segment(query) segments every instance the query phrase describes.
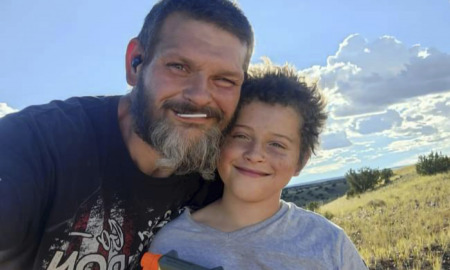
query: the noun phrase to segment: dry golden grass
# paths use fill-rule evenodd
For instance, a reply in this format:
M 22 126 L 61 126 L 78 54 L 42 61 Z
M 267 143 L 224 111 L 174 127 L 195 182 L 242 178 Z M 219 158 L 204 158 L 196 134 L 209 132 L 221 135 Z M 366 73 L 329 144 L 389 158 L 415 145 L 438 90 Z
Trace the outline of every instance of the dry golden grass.
M 344 197 L 322 206 L 318 212 L 324 214 L 328 212 L 334 215 L 332 221 L 342 227 L 353 241 L 364 259 L 371 269 L 450 269 L 450 173 L 431 176 L 418 176 L 415 172 L 415 167 L 411 166 L 396 171 L 391 184 L 363 194 L 358 198 L 347 199 Z

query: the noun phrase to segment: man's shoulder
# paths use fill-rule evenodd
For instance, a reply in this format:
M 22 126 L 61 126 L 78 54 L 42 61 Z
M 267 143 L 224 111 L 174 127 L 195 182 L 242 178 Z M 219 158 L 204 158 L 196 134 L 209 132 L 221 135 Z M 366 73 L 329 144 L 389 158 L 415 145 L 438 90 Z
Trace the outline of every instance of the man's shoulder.
M 119 137 L 117 108 L 120 97 L 75 97 L 62 101 L 53 101 L 47 104 L 30 106 L 18 112 L 7 115 L 0 119 L 0 141 L 8 142 L 8 144 L 0 144 L 0 155 L 7 156 L 13 155 L 22 160 L 26 158 L 35 160 L 37 155 L 45 160 L 51 160 L 52 155 L 62 158 L 71 158 L 75 152 L 79 153 L 93 151 L 92 147 L 116 134 L 114 138 Z M 63 153 L 73 153 L 68 155 Z
M 120 96 L 100 96 L 98 97 L 73 97 L 66 100 L 55 100 L 46 104 L 29 106 L 20 111 L 9 114 L 0 119 L 0 123 L 5 129 L 12 130 L 19 130 L 24 129 L 46 131 L 54 133 L 56 129 L 60 129 L 66 127 L 78 128 L 81 124 L 93 122 L 97 119 L 97 122 L 101 122 L 112 110 L 117 111 L 117 108 Z
M 120 96 L 86 96 L 82 97 L 72 97 L 65 100 L 54 100 L 46 104 L 34 105 L 28 107 L 14 114 L 24 116 L 38 117 L 48 115 L 69 114 L 73 111 L 82 111 L 111 106 L 117 105 L 120 98 Z

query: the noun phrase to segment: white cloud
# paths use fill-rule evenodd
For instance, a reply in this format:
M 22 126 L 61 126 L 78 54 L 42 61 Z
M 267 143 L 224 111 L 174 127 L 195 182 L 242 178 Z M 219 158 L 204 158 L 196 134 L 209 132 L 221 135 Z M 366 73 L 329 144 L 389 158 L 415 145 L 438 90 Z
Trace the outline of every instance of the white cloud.
M 301 71 L 304 73 L 320 79 L 319 83 L 329 97 L 331 112 L 337 116 L 347 116 L 384 111 L 390 105 L 407 100 L 408 98 L 420 96 L 427 94 L 450 91 L 450 55 L 433 48 L 426 48 L 416 45 L 409 48 L 393 37 L 384 36 L 370 43 L 358 34 L 348 36 L 341 44 L 336 54 L 328 58 L 327 65 L 322 67 L 317 66 Z
M 5 103 L 0 103 L 0 118 L 9 113 L 11 113 L 16 111 L 18 111 L 10 107 Z
M 317 174 L 326 173 L 339 170 L 340 169 L 343 167 L 343 164 L 339 163 L 333 163 L 329 164 L 311 167 L 306 167 L 302 173 L 307 174 Z
M 319 156 L 315 156 L 310 160 L 305 168 L 302 172 L 302 174 L 309 174 L 328 173 L 340 170 L 344 168 L 353 164 L 360 164 L 361 160 L 354 151 L 348 149 L 342 148 L 341 149 L 325 150 L 321 151 Z
M 302 173 L 306 175 L 339 173 L 343 175 L 345 170 L 365 166 L 381 168 L 411 164 L 417 159 L 416 155 L 438 150 L 446 153 L 450 153 L 450 92 L 410 98 L 406 101 L 390 105 L 385 112 L 341 118 L 330 117 L 326 132 L 322 136 L 322 150 L 318 151 L 318 156 L 314 157 Z
M 352 143 L 348 140 L 347 135 L 345 131 L 339 131 L 341 132 L 327 133 L 322 135 L 321 138 L 322 141 L 321 144 L 322 149 L 326 150 L 330 150 L 332 149 L 346 147 L 352 145 Z
M 413 139 L 409 139 L 411 140 L 401 140 L 395 141 L 388 145 L 387 150 L 391 151 L 392 152 L 402 152 L 409 151 L 417 147 L 418 147 L 417 140 Z
M 391 129 L 395 126 L 400 126 L 403 120 L 398 112 L 394 110 L 387 110 L 386 112 L 374 114 L 367 117 L 361 117 L 355 118 L 353 125 L 353 129 L 361 134 L 365 134 L 381 132 L 387 130 Z
M 417 163 L 418 157 L 414 155 L 414 156 L 409 157 L 398 161 L 393 164 L 392 167 L 406 166 L 409 165 Z
M 319 85 L 326 95 L 330 114 L 326 126 L 326 132 L 321 135 L 322 147 L 317 156 L 312 158 L 302 174 L 311 177 L 316 174 L 330 175 L 343 174 L 350 168 L 358 168 L 364 166 L 383 168 L 415 163 L 418 155 L 435 151 L 450 152 L 450 54 L 431 48 L 426 48 L 419 45 L 407 46 L 394 37 L 384 36 L 372 42 L 367 41 L 361 35 L 351 35 L 341 43 L 336 53 L 328 58 L 326 66 L 316 66 L 300 71 L 309 81 L 319 80 Z
M 402 124 L 392 129 L 391 134 L 392 137 L 401 136 L 425 136 L 434 135 L 442 137 L 442 135 L 450 131 L 450 124 L 449 120 L 450 110 L 450 92 L 446 93 L 440 94 L 434 94 L 410 99 L 406 102 L 396 104 L 389 107 L 390 109 L 398 111 L 403 120 Z

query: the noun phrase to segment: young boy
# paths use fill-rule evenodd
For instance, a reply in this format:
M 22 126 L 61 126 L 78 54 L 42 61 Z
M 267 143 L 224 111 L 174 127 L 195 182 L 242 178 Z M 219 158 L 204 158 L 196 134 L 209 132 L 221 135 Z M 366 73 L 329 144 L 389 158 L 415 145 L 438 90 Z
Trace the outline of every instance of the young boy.
M 318 143 L 318 136 L 326 120 L 325 103 L 320 93 L 313 87 L 309 87 L 303 82 L 294 68 L 287 65 L 280 67 L 267 62 L 250 69 L 248 78 L 242 88 L 240 103 L 234 123 L 227 132 L 221 150 L 218 171 L 224 185 L 223 197 L 202 209 L 195 212 L 186 211 L 179 217 L 162 228 L 155 238 L 149 252 L 163 254 L 173 250 L 177 251 L 180 258 L 208 268 L 222 266 L 225 270 L 238 269 L 367 269 L 354 246 L 343 230 L 321 216 L 280 200 L 281 191 L 293 176 L 297 176 L 310 157 Z

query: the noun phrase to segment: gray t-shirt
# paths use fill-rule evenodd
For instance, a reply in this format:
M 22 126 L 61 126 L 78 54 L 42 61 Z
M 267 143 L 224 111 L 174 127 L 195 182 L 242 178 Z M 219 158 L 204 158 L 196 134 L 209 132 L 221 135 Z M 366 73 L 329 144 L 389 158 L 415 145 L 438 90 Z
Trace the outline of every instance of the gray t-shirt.
M 353 244 L 342 229 L 318 214 L 300 208 L 293 204 L 281 201 L 281 208 L 277 213 L 265 221 L 231 232 L 223 232 L 203 224 L 198 223 L 193 220 L 189 211 L 185 211 L 182 215 L 165 226 L 157 234 L 150 247 L 150 252 L 164 254 L 172 250 L 176 250 L 180 258 L 205 267 L 210 268 L 221 266 L 226 270 L 239 269 L 257 270 L 264 269 L 298 269 L 346 269 L 350 270 L 367 269 L 364 263 Z

